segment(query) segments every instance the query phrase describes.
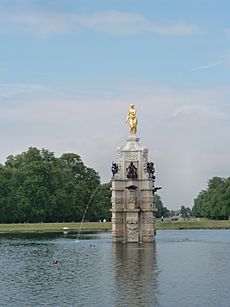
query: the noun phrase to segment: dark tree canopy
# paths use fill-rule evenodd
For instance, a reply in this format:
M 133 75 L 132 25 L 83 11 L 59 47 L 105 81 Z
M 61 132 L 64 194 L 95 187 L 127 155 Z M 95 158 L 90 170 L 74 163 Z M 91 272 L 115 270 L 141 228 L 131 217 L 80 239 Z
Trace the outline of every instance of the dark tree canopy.
M 95 170 L 84 165 L 79 155 L 72 153 L 65 153 L 59 158 L 55 157 L 54 153 L 44 149 L 40 150 L 34 147 L 30 147 L 27 151 L 17 155 L 8 157 L 4 165 L 0 165 L 0 223 L 35 222 L 51 222 L 74 221 L 80 221 L 91 196 L 95 189 L 100 185 L 89 207 L 87 214 L 86 219 L 92 221 L 110 217 L 110 195 L 109 184 L 100 184 L 100 178 Z

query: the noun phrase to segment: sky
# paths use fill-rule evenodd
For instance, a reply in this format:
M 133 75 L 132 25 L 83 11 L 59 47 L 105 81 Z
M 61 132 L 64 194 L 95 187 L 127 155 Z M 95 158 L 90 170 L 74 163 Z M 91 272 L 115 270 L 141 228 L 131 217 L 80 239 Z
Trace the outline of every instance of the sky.
M 86 165 L 95 169 L 100 175 L 102 182 L 108 182 L 111 178 L 111 162 L 117 160 L 117 147 L 125 145 L 129 132 L 125 120 L 130 104 L 135 104 L 137 111 L 139 144 L 149 148 L 149 160 L 154 161 L 156 170 L 156 186 L 163 186 L 159 193 L 165 206 L 171 209 L 178 209 L 183 205 L 191 208 L 199 192 L 207 187 L 208 180 L 215 176 L 226 177 L 230 176 L 230 144 L 229 140 L 230 130 L 230 2 L 226 0 L 141 0 L 0 0 L 0 163 L 4 164 L 9 155 L 15 155 L 27 150 L 31 146 L 48 149 L 58 156 L 65 152 L 73 152 L 79 154 Z

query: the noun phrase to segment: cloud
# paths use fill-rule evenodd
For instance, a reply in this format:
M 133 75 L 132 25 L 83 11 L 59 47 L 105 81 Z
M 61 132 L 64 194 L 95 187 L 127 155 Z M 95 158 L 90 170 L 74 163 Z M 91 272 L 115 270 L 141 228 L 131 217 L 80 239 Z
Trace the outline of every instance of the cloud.
M 194 104 L 190 105 L 183 105 L 181 106 L 173 112 L 172 117 L 185 117 L 187 120 L 188 116 L 193 118 L 199 116 L 205 117 L 211 119 L 217 120 L 221 120 L 226 118 L 226 113 L 221 111 L 217 108 L 213 106 L 209 105 L 199 105 Z
M 142 32 L 149 32 L 156 33 L 164 35 L 190 35 L 195 33 L 199 29 L 194 25 L 190 25 L 185 23 L 179 22 L 165 22 L 157 23 L 142 16 L 138 14 L 121 12 L 119 11 L 111 11 L 107 12 L 100 12 L 89 15 L 75 16 L 74 18 L 77 24 L 83 27 L 87 27 L 93 30 L 107 32 L 124 35 L 128 34 L 132 34 Z
M 103 182 L 109 181 L 111 177 L 110 167 L 112 161 L 117 159 L 117 147 L 125 145 L 128 134 L 128 128 L 124 121 L 130 104 L 135 102 L 139 121 L 138 132 L 140 145 L 149 147 L 149 160 L 155 161 L 157 178 L 156 184 L 164 188 L 159 192 L 165 205 L 171 209 L 180 207 L 182 205 L 192 206 L 193 200 L 201 189 L 205 186 L 208 179 L 215 175 L 226 176 L 230 166 L 229 154 L 230 146 L 224 137 L 230 134 L 229 107 L 230 87 L 198 89 L 180 91 L 175 89 L 153 84 L 123 82 L 119 84 L 113 84 L 109 89 L 105 87 L 99 89 L 95 86 L 83 86 L 82 92 L 80 86 L 66 87 L 44 91 L 38 91 L 28 95 L 26 89 L 24 94 L 19 92 L 13 96 L 14 104 L 0 104 L 0 115 L 1 127 L 0 132 L 1 146 L 0 159 L 3 163 L 8 155 L 22 152 L 30 146 L 49 149 L 59 155 L 64 152 L 77 152 L 86 164 L 99 172 Z M 30 88 L 29 84 L 24 88 Z M 35 87 L 31 83 L 31 88 Z M 107 92 L 106 97 L 103 92 Z
M 10 97 L 19 95 L 24 94 L 34 94 L 40 92 L 46 91 L 45 87 L 39 84 L 32 84 L 12 83 L 10 84 L 0 84 L 0 98 L 10 98 Z
M 94 31 L 105 32 L 118 35 L 127 35 L 148 32 L 163 35 L 172 35 L 185 36 L 195 34 L 198 30 L 198 26 L 179 21 L 167 21 L 158 22 L 148 19 L 141 15 L 129 12 L 115 11 L 110 11 L 96 12 L 89 14 L 72 14 L 53 12 L 31 9 L 26 9 L 22 10 L 18 9 L 6 9 L 2 8 L 0 14 L 1 23 L 0 24 L 0 32 L 18 31 L 19 30 L 28 32 L 35 31 L 41 34 L 46 35 L 57 34 L 70 31 L 74 31 L 86 28 Z
M 215 62 L 201 66 L 196 67 L 191 70 L 191 71 L 195 71 L 207 69 L 220 65 L 224 63 L 225 62 L 221 60 L 216 62 Z

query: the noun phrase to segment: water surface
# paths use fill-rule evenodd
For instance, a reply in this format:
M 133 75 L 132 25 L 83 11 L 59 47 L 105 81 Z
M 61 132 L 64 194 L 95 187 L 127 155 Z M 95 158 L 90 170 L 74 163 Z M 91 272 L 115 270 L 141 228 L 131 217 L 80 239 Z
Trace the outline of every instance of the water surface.
M 0 306 L 96 306 L 210 306 L 229 306 L 230 280 L 229 276 L 230 266 L 230 230 L 183 230 L 178 231 L 158 231 L 155 243 L 134 244 L 112 243 L 111 233 L 99 233 L 82 235 L 76 243 L 76 234 L 65 235 L 57 234 L 0 235 Z

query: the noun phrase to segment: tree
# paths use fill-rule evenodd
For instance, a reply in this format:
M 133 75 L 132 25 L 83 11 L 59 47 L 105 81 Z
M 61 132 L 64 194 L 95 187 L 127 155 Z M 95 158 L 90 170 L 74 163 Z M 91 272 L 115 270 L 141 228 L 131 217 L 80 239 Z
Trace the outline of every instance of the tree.
M 84 165 L 79 155 L 72 153 L 65 153 L 59 158 L 55 158 L 54 153 L 44 149 L 40 150 L 34 147 L 30 147 L 27 151 L 15 156 L 12 155 L 7 158 L 5 165 L 0 165 L 0 222 L 50 222 L 77 221 L 81 220 L 86 206 L 96 188 L 100 187 L 92 202 L 89 212 L 89 218 L 94 221 L 100 216 L 109 217 L 110 197 L 110 192 L 107 185 L 100 185 L 100 178 L 95 170 Z
M 194 205 L 192 209 L 192 215 L 199 217 L 203 217 L 215 219 L 228 219 L 230 212 L 230 178 L 225 179 L 225 178 L 214 177 L 208 181 L 208 185 L 206 190 L 202 190 L 194 201 Z
M 156 218 L 167 217 L 169 216 L 169 210 L 165 207 L 164 207 L 161 199 L 159 195 L 157 194 L 155 194 L 154 197 L 155 205 L 157 210 L 155 215 L 156 217 Z
M 180 211 L 181 216 L 184 218 L 190 217 L 191 215 L 191 209 L 188 207 L 184 207 L 186 206 L 182 205 Z
M 105 219 L 108 220 L 111 218 L 110 207 L 111 209 L 111 193 L 110 189 L 111 187 L 111 183 L 107 183 L 100 185 L 95 194 L 89 207 L 89 210 L 87 214 L 87 219 L 90 221 L 97 221 Z

